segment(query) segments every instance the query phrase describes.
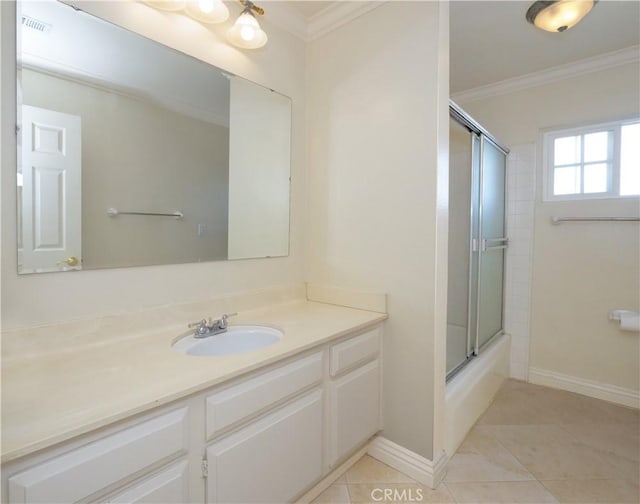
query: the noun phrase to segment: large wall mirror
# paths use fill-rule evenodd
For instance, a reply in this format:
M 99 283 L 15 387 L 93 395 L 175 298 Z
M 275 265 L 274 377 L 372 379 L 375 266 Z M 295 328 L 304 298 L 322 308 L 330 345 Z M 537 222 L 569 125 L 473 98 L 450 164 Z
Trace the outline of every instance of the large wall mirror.
M 289 254 L 289 231 L 291 100 L 287 97 L 54 0 L 17 2 L 17 87 L 18 273 L 30 273 L 281 256 Z

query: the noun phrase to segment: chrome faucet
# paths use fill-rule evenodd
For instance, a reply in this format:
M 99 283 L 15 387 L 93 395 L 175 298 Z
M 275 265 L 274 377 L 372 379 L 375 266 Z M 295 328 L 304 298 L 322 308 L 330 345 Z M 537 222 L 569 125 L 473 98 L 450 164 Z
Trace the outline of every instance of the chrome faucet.
M 210 317 L 209 320 L 203 319 L 197 322 L 188 324 L 188 328 L 196 328 L 196 329 L 193 335 L 196 338 L 202 338 L 226 332 L 228 327 L 228 318 L 237 315 L 237 313 L 233 313 L 229 314 L 223 314 L 220 319 L 213 320 Z

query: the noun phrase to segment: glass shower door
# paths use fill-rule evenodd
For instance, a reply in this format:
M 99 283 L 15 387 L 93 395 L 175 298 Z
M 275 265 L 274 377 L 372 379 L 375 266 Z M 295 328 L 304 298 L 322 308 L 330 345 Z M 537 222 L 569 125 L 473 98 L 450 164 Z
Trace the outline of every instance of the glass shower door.
M 505 226 L 506 162 L 506 154 L 488 139 L 482 135 L 480 149 L 481 153 L 480 184 L 479 232 L 480 238 L 476 243 L 478 250 L 477 330 L 476 353 L 494 337 L 503 332 L 503 296 L 505 249 L 508 243 Z
M 474 278 L 469 271 L 473 269 L 470 251 L 471 236 L 474 232 L 470 223 L 470 217 L 472 213 L 474 194 L 475 165 L 479 163 L 479 148 L 478 137 L 456 121 L 451 118 L 450 123 L 449 191 L 448 303 L 447 308 L 447 358 L 446 365 L 447 373 L 451 373 L 465 364 L 473 352 L 472 340 L 475 344 L 475 324 L 472 330 L 469 325 L 470 318 L 469 313 L 470 309 L 475 309 L 475 304 L 469 299 L 470 285 Z
M 448 294 L 447 319 L 447 379 L 451 379 L 461 369 L 495 337 L 503 333 L 503 292 L 505 253 L 508 241 L 505 235 L 506 169 L 506 157 L 507 149 L 499 145 L 491 135 L 454 104 L 450 108 L 449 205 Z

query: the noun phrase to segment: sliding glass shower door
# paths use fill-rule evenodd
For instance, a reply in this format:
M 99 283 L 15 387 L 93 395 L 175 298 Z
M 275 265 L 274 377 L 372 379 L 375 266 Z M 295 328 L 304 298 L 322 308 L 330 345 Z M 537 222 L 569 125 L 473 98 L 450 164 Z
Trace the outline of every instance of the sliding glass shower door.
M 505 233 L 506 151 L 490 138 L 486 131 L 453 104 L 451 110 L 450 137 L 449 208 L 449 260 L 447 328 L 447 378 L 451 377 L 495 337 L 502 334 L 504 261 L 505 251 L 508 243 Z
M 505 235 L 505 194 L 506 154 L 483 135 L 481 141 L 481 161 L 480 207 L 479 214 L 481 240 L 479 241 L 477 304 L 478 319 L 476 353 L 494 337 L 500 334 L 503 328 L 503 297 L 504 257 L 508 241 Z

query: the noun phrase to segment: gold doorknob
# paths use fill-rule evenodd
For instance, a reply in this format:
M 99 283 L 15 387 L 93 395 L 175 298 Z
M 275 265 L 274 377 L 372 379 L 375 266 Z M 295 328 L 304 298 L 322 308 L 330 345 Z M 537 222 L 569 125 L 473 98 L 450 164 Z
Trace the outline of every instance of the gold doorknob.
M 76 257 L 72 256 L 63 261 L 68 265 L 71 266 L 77 266 L 79 262 L 79 261 Z

